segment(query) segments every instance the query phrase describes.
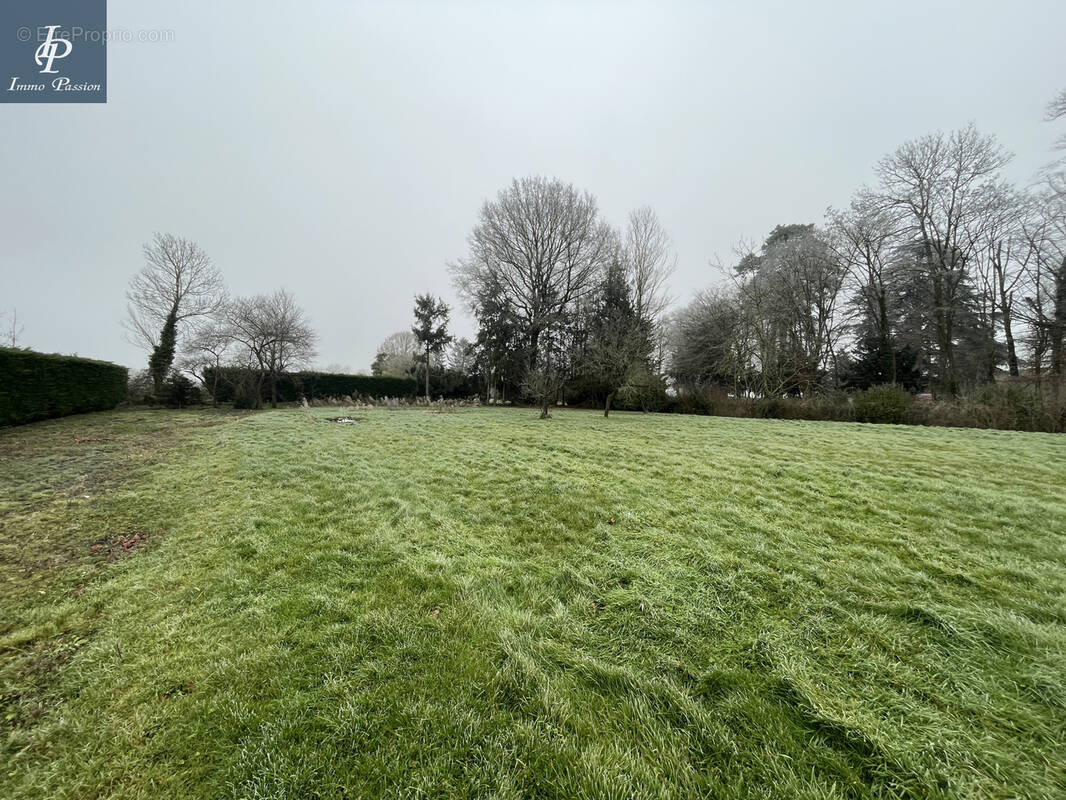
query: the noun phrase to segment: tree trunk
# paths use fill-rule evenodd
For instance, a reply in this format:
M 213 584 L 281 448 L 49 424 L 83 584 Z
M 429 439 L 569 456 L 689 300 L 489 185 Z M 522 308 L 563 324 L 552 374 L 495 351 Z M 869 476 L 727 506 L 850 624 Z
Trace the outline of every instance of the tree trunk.
M 1050 371 L 1061 381 L 1064 370 L 1064 336 L 1066 336 L 1066 258 L 1064 258 L 1055 282 L 1055 298 L 1052 323 L 1050 327 L 1050 344 L 1051 356 Z
M 1012 331 L 1010 314 L 1003 314 L 1003 323 L 1007 348 L 1007 353 L 1008 367 L 1010 376 L 1015 377 L 1019 377 L 1019 364 L 1016 350 L 1016 346 Z
M 611 404 L 614 392 L 609 392 L 606 397 L 604 411 L 604 418 L 608 418 Z
M 549 401 L 547 397 L 543 398 L 541 413 L 539 419 L 550 419 L 551 417 L 549 410 Z
M 278 407 L 277 396 L 277 376 L 272 373 L 270 378 L 271 390 L 271 407 L 276 409 Z
M 425 396 L 428 404 L 430 401 L 430 350 L 427 344 L 426 355 L 426 364 L 425 387 Z
M 1049 347 L 1051 354 L 1049 373 L 1051 373 L 1053 405 L 1066 411 L 1063 404 L 1066 399 L 1066 357 L 1064 337 L 1066 337 L 1066 258 L 1064 258 L 1054 281 L 1055 297 L 1052 322 L 1049 332 Z

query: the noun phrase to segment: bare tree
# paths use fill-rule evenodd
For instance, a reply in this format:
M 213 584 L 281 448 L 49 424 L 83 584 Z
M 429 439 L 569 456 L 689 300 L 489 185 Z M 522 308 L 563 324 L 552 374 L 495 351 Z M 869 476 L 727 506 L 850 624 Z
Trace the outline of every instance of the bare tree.
M 631 212 L 624 240 L 624 260 L 627 281 L 631 288 L 633 307 L 637 316 L 654 324 L 659 322 L 671 302 L 667 290 L 667 281 L 676 269 L 677 261 L 671 250 L 671 241 L 652 209 L 648 207 L 642 207 Z
M 212 320 L 205 324 L 197 326 L 189 336 L 186 345 L 186 353 L 180 361 L 182 369 L 197 378 L 212 396 L 214 406 L 218 406 L 218 390 L 222 376 L 222 369 L 234 344 L 234 339 L 231 331 L 225 320 L 226 315 L 221 313 L 222 320 Z
M 997 360 L 995 334 L 998 328 L 1002 328 L 1006 345 L 1008 373 L 1017 378 L 1020 373 L 1017 342 L 1015 336 L 1014 325 L 1017 320 L 1017 300 L 1023 280 L 1028 273 L 1028 264 L 1034 255 L 1024 231 L 1031 226 L 1032 205 L 1027 198 L 1012 188 L 1004 186 L 1001 191 L 993 195 L 988 210 L 988 219 L 983 227 L 984 239 L 984 252 L 977 252 L 982 293 L 988 295 L 983 304 L 987 306 L 989 317 L 987 321 L 991 338 L 987 367 L 987 378 L 993 380 Z
M 132 280 L 127 292 L 128 314 L 125 324 L 131 342 L 152 351 L 149 364 L 155 390 L 159 392 L 173 362 L 178 341 L 188 320 L 215 314 L 223 306 L 225 295 L 222 278 L 205 252 L 194 242 L 168 234 L 156 233 L 152 241 L 144 245 L 143 253 L 146 264 Z
M 999 189 L 998 172 L 1011 158 L 992 136 L 982 135 L 972 126 L 948 134 L 936 133 L 904 144 L 878 163 L 882 208 L 899 214 L 904 230 L 921 248 L 923 263 L 931 285 L 932 313 L 936 335 L 940 391 L 950 395 L 958 394 L 958 384 L 955 357 L 955 317 L 962 289 L 970 277 L 971 263 L 983 240 L 983 229 L 989 219 L 990 199 Z
M 672 252 L 671 240 L 653 211 L 648 207 L 642 207 L 631 212 L 623 243 L 623 260 L 626 270 L 626 278 L 631 288 L 634 310 L 638 318 L 647 323 L 657 369 L 662 369 L 666 346 L 665 315 L 671 301 L 667 288 L 667 281 L 676 269 L 677 258 Z
M 1034 328 L 1033 366 L 1039 376 L 1046 366 L 1051 377 L 1056 398 L 1060 403 L 1066 395 L 1066 196 L 1057 192 L 1053 186 L 1047 186 L 1044 191 L 1036 195 L 1032 214 L 1025 219 L 1024 235 L 1032 257 L 1025 263 L 1029 282 L 1022 313 Z
M 350 365 L 337 362 L 332 362 L 321 367 L 319 371 L 329 374 L 346 374 L 344 375 L 354 374 Z
M 1066 89 L 1063 89 L 1053 100 L 1048 103 L 1045 120 L 1049 121 L 1055 121 L 1066 117 Z M 1055 144 L 1060 149 L 1066 149 L 1066 134 L 1062 134 Z
M 0 335 L 3 346 L 14 348 L 19 347 L 19 343 L 24 330 L 24 325 L 21 325 L 18 321 L 17 309 L 13 309 L 10 321 Z M 4 320 L 6 316 L 5 312 L 0 312 L 0 321 Z
M 415 368 L 418 351 L 418 340 L 409 329 L 391 334 L 379 346 L 374 360 L 371 366 L 371 374 L 381 376 L 404 377 L 411 374 Z
M 494 292 L 507 302 L 519 320 L 527 343 L 530 370 L 542 367 L 544 345 L 542 338 L 564 323 L 574 303 L 592 290 L 606 261 L 617 252 L 617 236 L 599 217 L 596 201 L 590 194 L 577 191 L 572 185 L 539 177 L 518 179 L 482 207 L 479 220 L 469 237 L 470 254 L 451 268 L 461 293 L 475 306 L 479 298 Z
M 674 316 L 671 340 L 673 355 L 671 372 L 681 386 L 698 387 L 715 386 L 739 397 L 756 388 L 749 384 L 756 357 L 754 337 L 737 289 L 718 288 L 699 292 L 691 303 Z
M 277 383 L 283 373 L 310 363 L 314 356 L 317 336 L 307 319 L 304 310 L 296 304 L 294 297 L 283 289 L 270 294 L 238 299 L 231 304 L 228 319 L 228 330 L 233 339 L 244 347 L 243 360 L 255 373 L 254 405 L 261 408 L 264 382 L 270 387 L 271 406 L 277 408 Z
M 452 341 L 447 347 L 444 362 L 448 370 L 463 375 L 473 374 L 476 369 L 476 349 L 474 344 L 467 339 L 461 337 Z
M 857 194 L 846 211 L 829 211 L 828 242 L 840 264 L 845 268 L 851 296 L 862 317 L 860 325 L 876 336 L 881 348 L 889 357 L 890 380 L 894 383 L 896 379 L 895 348 L 892 341 L 891 300 L 890 278 L 893 252 L 900 234 L 898 222 L 893 215 L 878 207 L 878 199 L 865 190 Z

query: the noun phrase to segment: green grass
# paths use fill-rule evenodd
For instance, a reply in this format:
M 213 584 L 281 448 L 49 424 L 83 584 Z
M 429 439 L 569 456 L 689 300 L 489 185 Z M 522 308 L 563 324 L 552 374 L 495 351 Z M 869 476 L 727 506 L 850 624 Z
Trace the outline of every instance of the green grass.
M 360 411 L 357 425 L 326 423 L 343 409 L 259 413 L 130 411 L 74 417 L 0 432 L 0 798 L 277 798 L 1066 797 L 1066 437 L 1003 432 L 668 416 L 558 412 L 549 423 L 524 410 Z

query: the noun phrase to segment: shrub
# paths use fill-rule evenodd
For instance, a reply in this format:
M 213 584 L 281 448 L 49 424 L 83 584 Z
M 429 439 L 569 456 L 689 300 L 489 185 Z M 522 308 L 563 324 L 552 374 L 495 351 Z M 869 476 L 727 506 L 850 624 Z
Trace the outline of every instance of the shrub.
M 200 387 L 196 386 L 189 378 L 175 371 L 164 385 L 162 393 L 158 400 L 169 407 L 181 408 L 202 403 L 202 393 Z
M 803 419 L 828 421 L 849 421 L 854 419 L 854 412 L 849 395 L 845 392 L 837 390 L 830 390 L 815 395 L 802 401 L 804 408 Z
M 1020 383 L 989 384 L 979 390 L 973 399 L 977 406 L 977 415 L 982 427 L 1004 429 L 1053 432 L 1057 430 L 1056 421 L 1049 405 L 1048 398 L 1035 387 Z
M 908 422 L 935 426 L 981 428 L 1051 432 L 1062 432 L 1064 420 L 1061 409 L 1057 411 L 1050 397 L 1035 386 L 1019 382 L 986 385 L 963 397 L 915 405 L 909 415 Z
M 712 405 L 707 392 L 699 388 L 684 387 L 680 389 L 671 409 L 677 413 L 707 415 L 712 413 Z
M 153 384 L 150 372 L 146 369 L 130 372 L 127 383 L 127 402 L 134 403 L 146 403 L 152 401 L 153 389 Z
M 21 424 L 57 416 L 111 409 L 124 400 L 127 392 L 127 368 L 110 363 L 75 357 L 40 353 L 23 349 L 0 348 L 0 426 Z
M 776 397 L 767 397 L 756 400 L 754 408 L 755 416 L 759 418 L 768 419 L 785 419 L 790 417 L 788 403 L 784 398 Z
M 861 422 L 887 424 L 905 424 L 908 420 L 908 412 L 913 403 L 914 397 L 908 392 L 892 385 L 881 385 L 872 387 L 854 395 L 854 420 Z

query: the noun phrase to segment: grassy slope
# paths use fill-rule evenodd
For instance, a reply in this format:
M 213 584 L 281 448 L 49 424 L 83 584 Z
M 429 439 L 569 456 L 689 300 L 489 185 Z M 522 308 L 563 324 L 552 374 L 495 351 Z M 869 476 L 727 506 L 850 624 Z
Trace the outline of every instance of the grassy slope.
M 97 414 L 0 432 L 0 797 L 743 797 L 782 796 L 1061 797 L 1066 791 L 1066 495 L 1066 436 L 812 423 L 563 412 L 548 424 L 521 410 L 371 412 L 357 425 L 326 424 L 324 410 L 271 412 L 245 418 L 207 412 Z M 136 532 L 149 537 L 126 552 L 118 543 Z M 113 439 L 76 444 L 73 437 Z

